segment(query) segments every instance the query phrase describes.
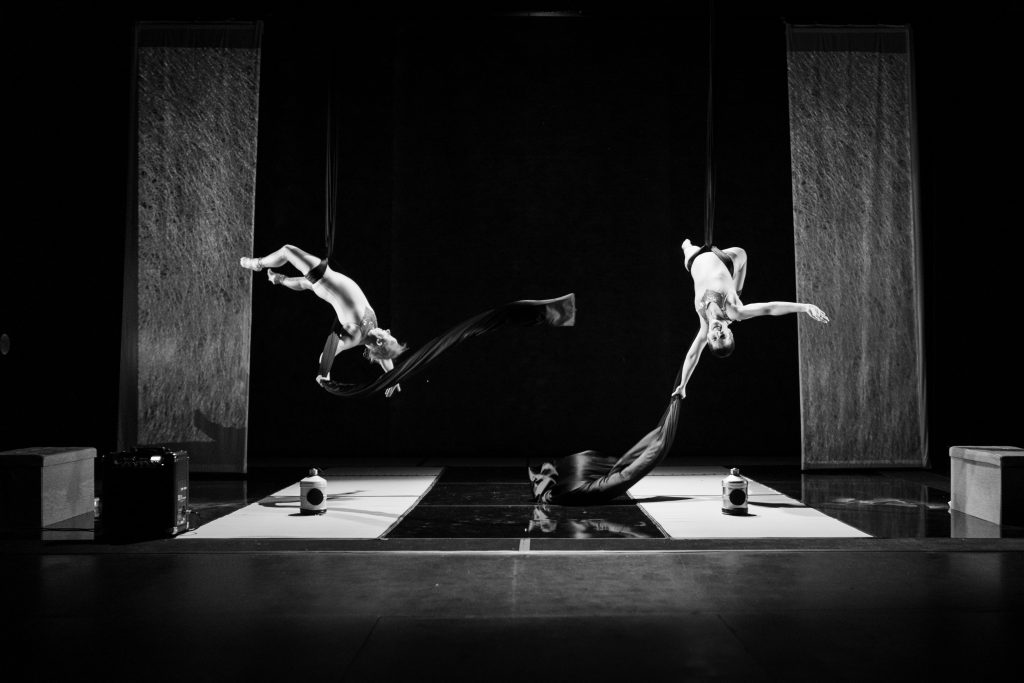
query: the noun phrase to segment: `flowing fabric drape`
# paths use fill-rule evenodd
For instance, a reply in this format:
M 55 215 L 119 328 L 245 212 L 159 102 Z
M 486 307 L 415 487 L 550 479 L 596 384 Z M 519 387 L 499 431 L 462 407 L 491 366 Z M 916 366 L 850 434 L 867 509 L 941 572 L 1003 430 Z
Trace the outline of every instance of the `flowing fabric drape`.
M 521 327 L 542 325 L 554 327 L 572 326 L 575 322 L 575 294 L 568 294 L 561 297 L 545 300 L 525 300 L 509 303 L 473 316 L 424 344 L 397 361 L 393 370 L 372 381 L 361 384 L 347 384 L 332 380 L 321 380 L 321 386 L 330 393 L 342 397 L 354 397 L 367 395 L 382 391 L 413 376 L 427 367 L 443 353 L 468 339 L 490 333 L 501 328 L 513 326 Z M 328 336 L 321 359 L 319 374 L 324 377 L 328 374 L 333 363 L 339 341 L 337 336 L 332 332 Z
M 606 503 L 623 494 L 650 472 L 667 456 L 673 445 L 680 413 L 682 400 L 677 396 L 673 395 L 655 428 L 648 433 L 620 457 L 603 456 L 596 451 L 590 450 L 563 457 L 552 463 L 557 472 L 555 485 L 539 496 L 539 502 L 560 505 L 592 505 Z M 682 367 L 679 368 L 672 386 L 677 386 L 681 380 Z

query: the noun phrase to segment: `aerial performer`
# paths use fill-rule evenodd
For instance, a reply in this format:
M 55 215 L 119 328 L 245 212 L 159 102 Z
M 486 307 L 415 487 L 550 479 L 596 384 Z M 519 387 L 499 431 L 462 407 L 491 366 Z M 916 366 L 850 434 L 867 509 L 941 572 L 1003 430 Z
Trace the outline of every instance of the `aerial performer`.
M 825 324 L 830 320 L 821 309 L 811 304 L 774 301 L 765 303 L 743 304 L 740 298 L 746 276 L 747 256 L 743 249 L 734 247 L 722 250 L 714 246 L 715 173 L 713 135 L 713 10 L 709 15 L 709 68 L 707 110 L 705 210 L 704 215 L 704 243 L 699 247 L 686 240 L 682 244 L 685 265 L 694 280 L 694 303 L 700 322 L 700 328 L 677 373 L 669 404 L 656 427 L 619 458 L 603 456 L 594 451 L 586 451 L 528 468 L 535 500 L 540 504 L 589 505 L 605 503 L 624 493 L 662 461 L 672 447 L 682 401 L 686 396 L 686 386 L 706 345 L 714 355 L 724 357 L 732 353 L 735 343 L 730 325 L 738 321 L 766 315 L 776 316 L 791 313 L 804 313 Z
M 350 397 L 366 395 L 381 391 L 389 398 L 400 389 L 400 381 L 420 371 L 444 351 L 472 337 L 485 334 L 504 326 L 520 326 L 543 325 L 555 327 L 573 326 L 575 321 L 575 297 L 572 293 L 553 299 L 515 301 L 481 313 L 457 325 L 426 343 L 396 364 L 395 360 L 408 349 L 387 330 L 380 327 L 377 317 L 364 292 L 353 279 L 331 268 L 327 261 L 291 245 L 286 245 L 268 255 L 260 257 L 241 257 L 240 266 L 258 272 L 266 269 L 269 282 L 297 291 L 309 290 L 331 305 L 335 313 L 335 320 L 320 357 L 317 381 L 325 390 L 337 396 Z M 330 370 L 337 355 L 344 351 L 362 347 L 364 358 L 382 367 L 384 373 L 375 380 L 361 384 L 346 384 L 331 379 Z M 301 275 L 289 277 L 272 269 L 291 264 Z
M 692 277 L 694 285 L 694 305 L 699 319 L 700 327 L 686 355 L 682 369 L 680 381 L 674 392 L 685 398 L 686 386 L 705 347 L 709 348 L 712 354 L 721 358 L 729 356 L 734 350 L 735 340 L 731 327 L 733 323 L 761 316 L 776 316 L 794 313 L 805 313 L 817 322 L 828 323 L 829 319 L 823 310 L 813 304 L 778 301 L 744 304 L 740 298 L 747 271 L 747 255 L 744 249 L 737 247 L 718 249 L 707 238 L 703 246 L 697 247 L 687 238 L 682 244 L 685 266 Z
M 590 450 L 564 457 L 528 470 L 535 499 L 537 503 L 563 505 L 592 505 L 606 503 L 623 494 L 658 465 L 671 449 L 687 382 L 705 346 L 710 347 L 715 355 L 728 356 L 734 344 L 730 325 L 734 322 L 760 316 L 804 313 L 825 324 L 829 319 L 821 309 L 811 304 L 773 301 L 764 303 L 745 304 L 739 299 L 746 273 L 746 252 L 741 248 L 718 249 L 708 244 L 698 248 L 686 240 L 683 244 L 687 267 L 694 279 L 695 303 L 701 326 L 677 373 L 669 403 L 657 426 L 620 457 L 603 456 L 598 452 Z
M 394 368 L 393 360 L 407 349 L 388 330 L 379 327 L 377 317 L 364 292 L 353 279 L 330 268 L 326 259 L 322 259 L 291 245 L 285 245 L 267 256 L 257 257 L 241 257 L 240 262 L 241 267 L 258 272 L 267 269 L 267 278 L 271 284 L 283 286 L 295 291 L 311 291 L 332 306 L 336 315 L 331 334 L 338 338 L 334 348 L 335 355 L 350 349 L 362 347 L 364 357 L 372 363 L 378 364 L 386 374 Z M 302 275 L 290 277 L 272 270 L 289 264 Z M 396 383 L 387 388 L 386 394 L 389 398 L 395 391 L 400 391 L 400 385 Z
M 411 352 L 386 329 L 381 327 L 365 293 L 353 279 L 330 267 L 336 233 L 338 178 L 337 118 L 333 114 L 333 71 L 328 81 L 325 169 L 324 247 L 321 258 L 292 245 L 286 245 L 263 257 L 240 257 L 240 266 L 258 272 L 267 269 L 267 278 L 272 284 L 298 291 L 309 290 L 331 305 L 336 316 L 320 357 L 316 381 L 325 391 L 341 397 L 363 396 L 383 391 L 388 398 L 401 390 L 400 382 L 425 368 L 443 352 L 472 337 L 488 333 L 501 327 L 538 325 L 565 327 L 575 325 L 575 297 L 572 293 L 553 299 L 515 301 L 481 313 L 457 325 Z M 345 350 L 362 348 L 364 357 L 385 371 L 374 380 L 358 384 L 347 384 L 332 379 L 330 374 L 335 358 Z M 272 270 L 289 264 L 298 271 L 299 276 L 287 276 Z
M 737 247 L 719 249 L 714 243 L 714 224 L 716 179 L 714 145 L 713 69 L 714 63 L 714 10 L 713 3 L 709 15 L 707 116 L 706 121 L 706 171 L 703 244 L 697 247 L 687 238 L 681 245 L 685 266 L 694 282 L 694 305 L 699 319 L 700 327 L 685 357 L 680 379 L 674 393 L 684 399 L 686 392 L 686 386 L 706 345 L 716 357 L 725 358 L 733 352 L 736 343 L 730 326 L 736 322 L 762 316 L 777 316 L 792 313 L 805 313 L 818 322 L 829 323 L 826 313 L 813 304 L 776 301 L 744 305 L 740 298 L 745 282 L 747 267 L 747 255 L 744 249 Z

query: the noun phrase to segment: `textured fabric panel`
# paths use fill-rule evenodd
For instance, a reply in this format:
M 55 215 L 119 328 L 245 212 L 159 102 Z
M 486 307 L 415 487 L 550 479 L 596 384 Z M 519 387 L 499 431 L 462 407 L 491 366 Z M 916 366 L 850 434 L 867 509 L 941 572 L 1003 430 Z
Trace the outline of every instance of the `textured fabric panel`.
M 803 456 L 804 467 L 858 465 L 923 465 L 926 457 L 923 433 L 924 420 L 919 277 L 912 168 L 912 105 L 909 54 L 889 51 L 807 50 L 788 55 L 797 300 L 818 304 L 831 316 L 832 323 L 824 327 L 801 315 L 799 323 Z
M 252 253 L 259 82 L 259 49 L 196 47 L 142 47 L 138 49 L 137 197 L 138 201 L 138 443 L 170 444 L 190 451 L 192 469 L 212 471 L 244 471 L 247 418 L 251 274 L 237 267 L 238 256 Z

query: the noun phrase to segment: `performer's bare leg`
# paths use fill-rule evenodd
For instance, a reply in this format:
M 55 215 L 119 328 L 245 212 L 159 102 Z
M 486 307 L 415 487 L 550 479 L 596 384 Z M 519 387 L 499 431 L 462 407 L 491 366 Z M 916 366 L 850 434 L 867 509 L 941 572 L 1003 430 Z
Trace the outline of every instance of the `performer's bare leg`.
M 296 291 L 311 290 L 313 286 L 306 277 L 302 276 L 296 277 L 287 277 L 272 270 L 268 270 L 268 279 L 272 284 L 281 285 L 289 289 Z
M 693 245 L 689 239 L 685 239 L 681 246 L 683 253 L 684 263 L 689 261 L 690 257 L 694 254 L 699 251 L 701 247 Z
M 240 265 L 244 268 L 260 272 L 263 268 L 272 268 L 290 264 L 305 275 L 320 263 L 321 259 L 302 250 L 292 245 L 284 245 L 279 249 L 266 256 L 256 258 L 244 257 L 240 258 Z

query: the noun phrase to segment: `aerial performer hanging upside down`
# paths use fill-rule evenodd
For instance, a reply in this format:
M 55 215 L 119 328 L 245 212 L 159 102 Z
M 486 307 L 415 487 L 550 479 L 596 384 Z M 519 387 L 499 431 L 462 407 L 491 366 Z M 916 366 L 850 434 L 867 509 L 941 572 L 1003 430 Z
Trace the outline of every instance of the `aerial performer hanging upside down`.
M 373 363 L 377 363 L 386 372 L 393 370 L 393 361 L 407 349 L 387 330 L 379 327 L 376 315 L 363 291 L 354 280 L 330 268 L 326 259 L 321 259 L 291 245 L 285 245 L 269 255 L 257 258 L 243 257 L 239 261 L 242 267 L 258 272 L 266 268 L 268 280 L 275 285 L 281 285 L 296 291 L 310 290 L 331 305 L 335 312 L 336 317 L 332 332 L 338 339 L 334 354 L 360 346 L 364 347 L 363 356 Z M 289 264 L 303 274 L 298 277 L 288 277 L 271 269 Z M 389 398 L 395 391 L 400 391 L 400 385 L 396 383 L 385 391 Z
M 603 456 L 594 451 L 586 451 L 544 463 L 538 468 L 528 468 L 535 500 L 539 503 L 562 505 L 592 505 L 605 503 L 622 494 L 654 469 L 666 456 L 672 446 L 686 385 L 706 345 L 716 356 L 725 357 L 731 353 L 735 343 L 729 326 L 737 321 L 765 315 L 776 316 L 791 313 L 805 313 L 825 324 L 830 320 L 821 309 L 811 304 L 772 301 L 765 303 L 743 304 L 739 297 L 745 280 L 747 259 L 746 252 L 738 247 L 721 250 L 707 243 L 698 248 L 687 240 L 682 244 L 687 268 L 694 278 L 695 304 L 701 326 L 676 376 L 669 404 L 657 426 L 619 458 Z
M 267 268 L 269 282 L 298 291 L 310 290 L 329 303 L 335 311 L 336 318 L 321 354 L 317 382 L 327 391 L 338 396 L 347 397 L 366 395 L 383 390 L 388 398 L 400 389 L 400 381 L 420 371 L 444 351 L 472 337 L 488 333 L 500 327 L 542 325 L 556 327 L 573 326 L 575 321 L 575 299 L 572 293 L 554 299 L 517 301 L 480 313 L 427 342 L 404 358 L 397 366 L 393 361 L 408 349 L 387 330 L 379 327 L 377 317 L 365 294 L 354 280 L 330 268 L 328 262 L 291 245 L 285 245 L 268 256 L 240 258 L 240 266 L 257 272 Z M 385 373 L 376 379 L 362 384 L 346 384 L 330 379 L 330 373 L 335 357 L 343 351 L 364 346 L 363 355 L 371 362 L 379 364 Z M 290 264 L 302 273 L 302 277 L 287 277 L 270 269 Z
M 602 456 L 594 451 L 586 451 L 545 463 L 539 468 L 528 468 L 535 500 L 540 504 L 583 505 L 603 504 L 622 494 L 654 469 L 669 452 L 674 438 L 682 400 L 686 395 L 686 386 L 706 345 L 717 357 L 725 357 L 731 354 L 735 344 L 730 325 L 735 322 L 765 315 L 777 316 L 792 313 L 805 313 L 819 322 L 829 323 L 828 316 L 814 304 L 773 301 L 764 303 L 744 304 L 740 299 L 746 274 L 747 256 L 743 249 L 736 247 L 721 250 L 713 245 L 715 197 L 715 177 L 713 123 L 712 70 L 709 68 L 704 226 L 704 244 L 699 247 L 686 240 L 682 243 L 685 265 L 694 280 L 694 304 L 699 318 L 700 328 L 677 373 L 668 406 L 656 427 L 619 458 Z M 713 41 L 709 32 L 709 67 L 713 61 Z
M 818 322 L 829 323 L 826 313 L 813 304 L 776 301 L 746 304 L 740 300 L 747 270 L 747 254 L 742 248 L 734 247 L 721 250 L 707 242 L 701 247 L 694 246 L 688 238 L 682 243 L 685 265 L 694 281 L 694 305 L 701 325 L 685 357 L 680 380 L 674 394 L 685 397 L 685 388 L 705 347 L 709 347 L 712 354 L 723 359 L 733 352 L 735 341 L 731 327 L 733 323 L 761 316 L 777 316 L 792 313 L 805 313 Z

